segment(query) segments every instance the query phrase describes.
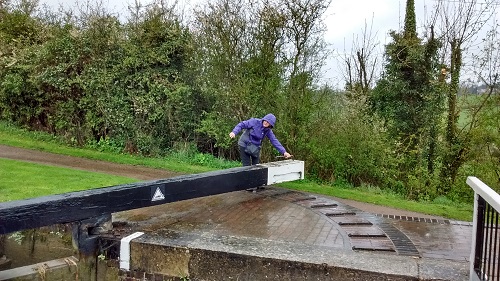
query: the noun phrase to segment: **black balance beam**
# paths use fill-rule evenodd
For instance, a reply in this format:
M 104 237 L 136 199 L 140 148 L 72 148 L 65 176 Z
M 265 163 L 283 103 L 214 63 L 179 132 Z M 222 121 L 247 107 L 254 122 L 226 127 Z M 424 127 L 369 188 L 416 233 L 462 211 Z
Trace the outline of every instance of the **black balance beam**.
M 106 187 L 28 199 L 0 203 L 0 234 L 5 234 L 26 229 L 37 228 L 50 225 L 74 222 L 122 211 L 146 207 L 229 192 L 238 191 L 279 182 L 299 179 L 303 178 L 303 161 L 287 160 L 261 165 L 235 168 L 158 180 Z M 284 168 L 285 172 L 270 171 L 276 167 Z M 277 180 L 273 181 L 273 175 Z

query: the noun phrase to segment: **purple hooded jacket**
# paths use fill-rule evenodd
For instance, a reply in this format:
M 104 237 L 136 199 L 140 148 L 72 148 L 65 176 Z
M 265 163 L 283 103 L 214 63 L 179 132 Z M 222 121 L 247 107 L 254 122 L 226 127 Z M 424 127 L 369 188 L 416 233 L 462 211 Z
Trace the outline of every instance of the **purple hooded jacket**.
M 264 120 L 268 122 L 273 128 L 276 122 L 276 117 L 272 114 L 266 114 L 262 119 L 254 118 L 249 119 L 241 122 L 236 125 L 232 131 L 236 135 L 244 129 L 250 132 L 249 134 L 246 132 L 241 136 L 238 142 L 240 146 L 246 147 L 249 142 L 251 142 L 256 145 L 260 147 L 262 143 L 262 140 L 266 137 L 270 140 L 271 144 L 278 150 L 280 154 L 284 154 L 286 151 L 274 134 L 271 127 L 266 128 L 262 125 Z

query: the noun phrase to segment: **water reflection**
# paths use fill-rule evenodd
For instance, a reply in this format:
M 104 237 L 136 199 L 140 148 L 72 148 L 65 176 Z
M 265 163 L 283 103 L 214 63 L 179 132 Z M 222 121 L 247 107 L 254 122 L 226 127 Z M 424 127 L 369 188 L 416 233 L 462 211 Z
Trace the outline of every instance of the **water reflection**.
M 0 258 L 5 255 L 6 259 L 10 260 L 10 268 L 14 268 L 33 264 L 59 258 L 70 256 L 75 254 L 72 244 L 72 234 L 70 225 L 54 225 L 52 226 L 27 230 L 11 233 L 0 237 Z
M 441 258 L 455 260 L 468 261 L 471 247 L 471 239 L 472 227 L 465 225 L 457 225 L 434 223 L 427 223 L 395 220 L 393 223 L 397 228 L 410 238 L 420 251 L 423 257 Z

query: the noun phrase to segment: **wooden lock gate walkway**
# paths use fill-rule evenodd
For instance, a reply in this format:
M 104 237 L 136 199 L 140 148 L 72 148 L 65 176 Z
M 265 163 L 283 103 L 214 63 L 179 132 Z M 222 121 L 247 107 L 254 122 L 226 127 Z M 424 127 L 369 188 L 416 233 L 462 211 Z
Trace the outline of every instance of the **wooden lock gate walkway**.
M 34 198 L 0 203 L 0 234 L 6 234 L 22 230 L 42 227 L 56 224 L 75 223 L 77 227 L 73 227 L 73 238 L 78 246 L 78 250 L 83 254 L 94 254 L 100 226 L 111 220 L 111 213 L 174 202 L 184 200 L 242 190 L 283 182 L 304 179 L 304 162 L 297 160 L 286 160 L 276 162 L 189 175 L 157 180 L 134 183 Z

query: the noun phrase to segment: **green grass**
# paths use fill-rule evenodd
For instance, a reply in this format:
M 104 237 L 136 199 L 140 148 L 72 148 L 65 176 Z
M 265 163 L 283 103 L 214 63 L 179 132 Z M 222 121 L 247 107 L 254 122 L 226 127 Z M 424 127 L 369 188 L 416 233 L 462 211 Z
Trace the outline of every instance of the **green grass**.
M 239 162 L 231 161 L 222 161 L 200 153 L 194 154 L 188 151 L 178 151 L 165 158 L 151 158 L 134 155 L 100 151 L 94 149 L 70 147 L 60 140 L 46 133 L 40 132 L 35 132 L 17 128 L 0 121 L 0 144 L 30 149 L 83 158 L 106 161 L 122 164 L 138 165 L 184 173 L 199 173 L 213 170 L 239 166 Z
M 140 165 L 150 167 L 185 173 L 197 173 L 238 166 L 239 162 L 220 160 L 208 155 L 183 151 L 177 151 L 164 158 L 149 158 L 139 156 L 71 147 L 49 134 L 24 130 L 8 125 L 4 122 L 0 122 L 0 144 L 8 145 L 85 158 L 124 164 Z M 0 172 L 0 200 L 11 200 L 29 198 L 43 195 L 59 193 L 130 182 L 132 179 L 92 173 L 54 167 L 50 167 L 50 171 L 44 170 L 49 168 L 42 165 L 28 164 L 33 170 L 24 167 L 19 163 L 14 166 L 7 167 L 9 161 L 2 161 Z M 278 185 L 286 188 L 331 196 L 406 210 L 459 220 L 472 221 L 472 204 L 458 203 L 442 198 L 433 202 L 419 202 L 406 200 L 397 194 L 375 188 L 355 188 L 347 186 L 339 186 L 323 185 L 310 181 L 298 181 L 285 183 Z M 35 182 L 25 183 L 28 178 L 34 178 Z M 43 175 L 50 175 L 50 177 L 43 179 Z M 71 178 L 74 172 L 76 178 Z M 41 189 L 39 191 L 28 189 Z M 9 180 L 3 180 L 9 176 Z
M 139 181 L 137 179 L 92 172 L 78 170 L 47 165 L 43 165 L 20 161 L 0 158 L 0 195 L 0 201 L 5 201 L 18 200 L 56 194 L 122 184 L 135 182 Z
M 399 209 L 458 220 L 467 221 L 472 221 L 472 216 L 473 206 L 468 204 L 456 203 L 449 200 L 436 200 L 433 202 L 420 202 L 407 200 L 400 195 L 374 188 L 356 188 L 341 186 L 336 186 L 322 185 L 312 182 L 300 181 L 279 184 L 282 186 L 290 189 L 326 195 L 346 199 L 374 204 Z

